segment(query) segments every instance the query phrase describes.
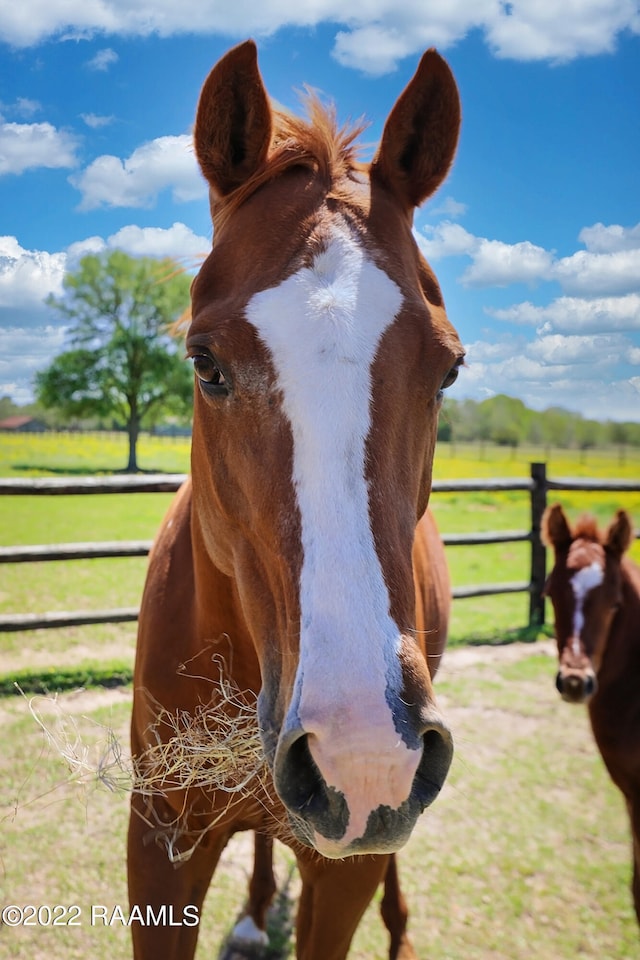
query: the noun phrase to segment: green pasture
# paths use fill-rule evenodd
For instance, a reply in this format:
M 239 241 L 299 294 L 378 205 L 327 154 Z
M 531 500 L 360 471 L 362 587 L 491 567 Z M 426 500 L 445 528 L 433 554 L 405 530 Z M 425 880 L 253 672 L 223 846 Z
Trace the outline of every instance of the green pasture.
M 52 543 L 153 538 L 171 499 L 170 493 L 78 496 L 0 496 L 0 543 L 5 544 Z M 113 559 L 3 565 L 0 569 L 0 613 L 97 609 L 137 606 L 146 570 L 146 559 Z M 434 472 L 436 478 L 527 476 L 530 462 L 546 456 L 550 477 L 578 476 L 636 478 L 640 469 L 640 452 L 629 450 L 623 458 L 618 450 L 580 452 L 464 445 L 439 445 Z M 52 668 L 81 666 L 95 659 L 95 653 L 131 668 L 136 626 L 124 624 L 0 634 L 0 677 Z M 115 471 L 125 461 L 126 439 L 120 434 L 0 435 L 0 475 L 58 475 Z M 434 494 L 431 501 L 441 532 L 523 530 L 529 527 L 529 499 L 527 493 Z M 517 594 L 455 601 L 450 634 L 451 644 L 509 640 L 528 623 L 528 595 Z M 449 547 L 448 556 L 452 579 L 457 586 L 528 579 L 529 545 L 516 543 L 477 547 Z M 140 463 L 148 471 L 187 472 L 189 462 L 189 441 L 144 437 L 140 441 Z M 591 508 L 605 524 L 618 506 L 625 505 L 640 524 L 640 495 L 566 493 L 562 499 L 572 515 Z M 640 558 L 639 543 L 633 551 Z
M 424 814 L 406 848 L 399 855 L 402 884 L 410 909 L 410 931 L 419 957 L 438 960 L 629 960 L 638 956 L 638 933 L 630 898 L 630 847 L 627 820 L 621 796 L 609 781 L 591 738 L 586 711 L 561 702 L 554 688 L 554 655 L 549 641 L 531 646 L 460 648 L 449 651 L 438 678 L 439 702 L 454 732 L 456 751 L 451 773 L 440 797 Z M 80 906 L 80 926 L 0 928 L 0 956 L 5 960 L 31 957 L 52 960 L 108 960 L 130 956 L 128 929 L 120 925 L 89 924 L 91 904 L 126 910 L 125 847 L 127 796 L 91 782 L 74 782 L 56 750 L 46 744 L 22 697 L 0 700 L 4 744 L 0 756 L 0 901 L 6 903 Z M 201 925 L 199 957 L 213 957 L 243 903 L 251 861 L 250 836 L 238 835 L 228 847 L 207 899 Z M 126 744 L 131 688 L 60 695 L 56 704 L 39 703 L 51 730 L 61 714 L 77 723 L 82 746 L 101 745 L 108 727 Z M 388 943 L 379 915 L 379 895 L 366 914 L 353 943 L 349 960 L 386 960 Z M 294 910 L 299 885 L 289 849 L 276 845 L 278 882 L 285 890 L 284 906 Z M 294 956 L 285 934 L 283 949 L 270 955 L 275 959 Z
M 638 935 L 629 893 L 630 847 L 625 809 L 592 743 L 586 712 L 560 702 L 555 691 L 553 646 L 543 635 L 537 643 L 508 645 L 528 621 L 526 594 L 455 601 L 449 654 L 437 679 L 439 700 L 455 734 L 456 752 L 452 772 L 440 798 L 425 815 L 400 860 L 403 885 L 411 910 L 411 931 L 419 955 L 435 960 L 602 960 L 627 960 L 638 955 Z M 84 921 L 79 927 L 0 928 L 0 958 L 107 959 L 129 956 L 128 931 L 120 926 L 89 925 L 90 905 L 126 906 L 124 851 L 128 798 L 92 783 L 70 783 L 67 768 L 31 716 L 25 697 L 0 697 L 3 749 L 0 753 L 0 902 L 80 905 Z M 135 624 L 109 625 L 0 634 L 0 692 L 38 678 L 51 691 L 127 678 L 134 658 Z M 172 498 L 164 494 L 0 497 L 0 543 L 16 544 L 152 538 Z M 0 613 L 134 606 L 139 602 L 147 563 L 143 558 L 0 565 Z M 440 445 L 436 459 L 435 478 L 527 476 L 531 460 L 546 460 L 551 477 L 638 478 L 639 451 L 565 451 Z M 118 471 L 127 457 L 123 435 L 0 436 L 0 476 L 75 475 Z M 527 494 L 435 494 L 431 501 L 442 533 L 529 527 Z M 213 956 L 243 900 L 252 853 L 248 838 L 237 837 L 230 845 L 206 903 L 199 956 Z M 57 708 L 76 719 L 83 736 L 94 742 L 108 726 L 127 744 L 132 688 L 124 686 L 60 694 Z M 528 546 L 506 544 L 489 547 L 452 547 L 447 551 L 453 582 L 458 585 L 527 579 Z M 140 443 L 140 464 L 147 471 L 187 472 L 189 460 L 188 441 L 145 438 Z M 626 506 L 640 526 L 640 495 L 570 494 L 561 497 L 572 516 L 590 508 L 605 524 L 618 506 Z M 352 945 L 351 960 L 385 960 L 387 942 L 375 902 L 368 911 Z M 298 892 L 290 852 L 277 846 L 277 875 L 294 903 Z M 272 960 L 292 955 L 290 943 Z
M 611 477 L 637 479 L 640 463 L 640 447 L 613 447 L 587 450 L 559 449 L 542 446 L 521 445 L 515 448 L 476 442 L 472 443 L 440 443 L 437 448 L 434 475 L 442 479 L 452 479 L 464 477 L 527 476 L 531 461 L 545 461 L 552 476 Z M 97 432 L 93 433 L 52 432 L 41 434 L 0 434 L 0 476 L 26 476 L 71 475 L 110 473 L 122 469 L 127 461 L 127 439 L 124 433 Z M 140 469 L 152 472 L 186 472 L 189 468 L 189 438 L 163 438 L 142 434 L 139 443 Z
M 49 543 L 152 538 L 171 500 L 170 493 L 60 497 L 0 497 L 0 537 L 3 544 Z M 137 606 L 147 564 L 143 558 L 4 565 L 0 570 L 0 612 L 32 612 Z M 130 669 L 135 639 L 134 624 L 85 627 L 0 635 L 0 675 L 86 666 L 100 649 L 100 656 Z M 513 451 L 503 448 L 443 444 L 439 447 L 434 474 L 439 479 L 497 476 L 527 476 L 529 462 L 547 453 L 550 476 L 637 477 L 640 461 L 628 454 L 623 464 L 619 451 L 589 451 L 588 455 L 563 451 Z M 0 474 L 7 476 L 113 472 L 125 454 L 125 438 L 119 434 L 0 436 Z M 529 496 L 517 493 L 433 494 L 432 505 L 442 532 L 484 531 L 495 529 L 523 529 L 528 528 Z M 454 604 L 450 643 L 505 640 L 527 624 L 528 596 L 519 594 L 460 600 Z M 447 553 L 453 582 L 459 585 L 527 579 L 528 547 L 525 543 L 477 547 L 450 547 Z M 143 436 L 140 448 L 140 462 L 150 471 L 184 472 L 188 469 L 189 441 L 160 439 Z M 566 494 L 562 499 L 573 514 L 591 508 L 606 522 L 618 506 L 624 505 L 640 518 L 640 495 L 594 494 Z

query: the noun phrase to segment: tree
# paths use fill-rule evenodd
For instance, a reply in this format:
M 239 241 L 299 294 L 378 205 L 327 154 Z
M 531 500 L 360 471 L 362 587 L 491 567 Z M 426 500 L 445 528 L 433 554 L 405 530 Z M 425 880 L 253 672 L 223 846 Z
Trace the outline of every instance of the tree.
M 629 441 L 629 424 L 622 422 L 617 422 L 611 421 L 608 426 L 608 430 L 610 441 L 614 444 L 618 445 L 618 463 L 623 466 L 626 461 L 626 446 Z
M 130 257 L 119 250 L 105 255 L 84 257 L 75 273 L 67 274 L 64 281 L 65 293 L 61 298 L 49 297 L 47 302 L 69 320 L 70 349 L 57 356 L 47 368 L 36 375 L 36 393 L 43 406 L 57 409 L 65 419 L 92 416 L 113 416 L 125 425 L 129 439 L 128 472 L 137 472 L 137 441 L 142 424 L 162 413 L 184 414 L 190 407 L 193 389 L 193 376 L 168 330 L 188 306 L 190 280 L 172 261 Z
M 530 418 L 530 413 L 521 400 L 503 394 L 499 394 L 489 400 L 483 401 L 481 406 L 486 413 L 489 424 L 489 439 L 496 444 L 503 446 L 511 446 L 514 450 L 526 436 Z

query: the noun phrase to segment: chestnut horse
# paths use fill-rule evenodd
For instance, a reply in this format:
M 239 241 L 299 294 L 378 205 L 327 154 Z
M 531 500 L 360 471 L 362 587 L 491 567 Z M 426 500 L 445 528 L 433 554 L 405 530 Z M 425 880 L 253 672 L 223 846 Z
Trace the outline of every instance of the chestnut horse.
M 345 958 L 353 933 L 394 852 L 406 842 L 422 810 L 438 796 L 451 763 L 453 739 L 435 704 L 425 644 L 439 614 L 429 605 L 423 626 L 417 619 L 416 587 L 426 555 L 414 573 L 416 524 L 428 505 L 441 392 L 454 381 L 464 356 L 460 342 L 446 315 L 438 284 L 412 234 L 413 210 L 441 184 L 454 157 L 461 113 L 456 84 L 446 63 L 430 49 L 385 122 L 380 146 L 370 164 L 357 161 L 354 142 L 359 130 L 338 129 L 332 113 L 310 99 L 308 122 L 272 110 L 258 69 L 255 44 L 248 42 L 232 50 L 213 68 L 201 92 L 194 134 L 196 157 L 209 184 L 214 243 L 194 282 L 187 348 L 196 372 L 191 479 L 178 494 L 153 548 L 140 614 L 132 724 L 133 761 L 144 774 L 145 758 L 171 730 L 157 715 L 194 715 L 211 701 L 218 676 L 258 695 L 256 721 L 273 791 L 248 788 L 243 794 L 193 788 L 133 792 L 128 851 L 130 903 L 154 911 L 171 904 L 173 925 L 132 925 L 135 957 L 189 960 L 195 952 L 198 915 L 222 849 L 237 829 L 264 831 L 270 819 L 285 825 L 303 881 L 296 928 L 297 957 L 307 960 Z M 176 870 L 162 844 L 178 820 L 186 858 Z M 204 665 L 202 653 L 216 642 L 220 654 Z M 234 708 L 220 703 L 220 724 Z
M 254 836 L 254 863 L 252 875 L 249 882 L 248 899 L 244 914 L 232 931 L 223 954 L 223 960 L 242 957 L 246 949 L 251 957 L 256 951 L 269 945 L 267 930 L 267 911 L 277 891 L 277 886 L 273 868 L 273 838 L 257 832 Z M 380 907 L 382 918 L 390 936 L 389 955 L 390 960 L 418 960 L 407 934 L 408 908 L 401 890 L 396 855 L 391 853 L 384 880 L 384 892 Z
M 543 521 L 544 538 L 555 551 L 555 564 L 545 587 L 554 609 L 559 665 L 556 684 L 564 700 L 574 703 L 587 703 L 594 737 L 610 776 L 626 798 L 633 839 L 633 896 L 636 915 L 640 921 L 640 568 L 625 555 L 634 537 L 633 527 L 627 512 L 619 510 L 607 531 L 600 534 L 592 517 L 583 517 L 572 530 L 560 504 L 548 508 Z
M 447 639 L 451 601 L 451 588 L 444 548 L 431 514 L 428 510 L 416 530 L 413 549 L 413 562 L 416 593 L 416 622 L 424 632 L 428 665 L 431 679 L 435 677 Z M 234 928 L 229 939 L 226 956 L 239 956 L 243 948 L 268 945 L 267 926 L 267 912 L 277 889 L 273 868 L 273 841 L 270 835 L 256 833 L 254 840 L 254 865 L 248 888 L 248 898 L 244 915 Z M 407 934 L 408 908 L 401 889 L 396 855 L 391 853 L 384 878 L 384 892 L 380 907 L 381 915 L 389 935 L 389 960 L 413 960 L 417 957 Z

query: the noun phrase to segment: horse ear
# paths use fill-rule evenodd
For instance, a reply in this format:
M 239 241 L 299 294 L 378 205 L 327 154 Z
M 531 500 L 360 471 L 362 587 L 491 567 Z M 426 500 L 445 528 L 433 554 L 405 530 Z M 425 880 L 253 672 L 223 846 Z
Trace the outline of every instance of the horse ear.
M 448 65 L 435 49 L 429 49 L 423 56 L 414 76 L 395 104 L 385 124 L 380 145 L 371 165 L 371 176 L 383 182 L 397 193 L 410 209 L 418 206 L 436 190 L 447 174 L 453 159 L 458 141 L 461 109 L 457 85 Z
M 609 551 L 615 555 L 620 556 L 628 549 L 634 538 L 634 532 L 632 523 L 628 514 L 623 510 L 618 510 L 613 521 L 608 529 L 605 546 Z
M 203 86 L 198 104 L 194 134 L 195 151 L 201 169 L 211 188 L 214 198 L 225 196 L 247 180 L 265 160 L 271 142 L 271 111 L 265 88 L 258 69 L 256 44 L 252 41 L 248 41 L 229 51 L 213 68 Z
M 556 551 L 564 549 L 568 549 L 572 541 L 572 536 L 571 529 L 561 504 L 557 503 L 545 510 L 542 521 L 542 537 L 544 542 L 548 545 L 553 546 Z

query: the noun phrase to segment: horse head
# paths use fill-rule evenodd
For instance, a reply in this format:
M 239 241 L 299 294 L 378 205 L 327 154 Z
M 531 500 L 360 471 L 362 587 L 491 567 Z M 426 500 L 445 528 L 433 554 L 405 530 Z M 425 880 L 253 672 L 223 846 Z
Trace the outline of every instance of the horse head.
M 412 213 L 444 180 L 456 149 L 460 118 L 457 86 L 446 63 L 430 49 L 386 121 L 379 149 L 370 163 L 359 162 L 353 142 L 359 130 L 338 129 L 333 114 L 311 97 L 308 122 L 273 110 L 257 66 L 255 45 L 249 41 L 228 53 L 211 71 L 200 96 L 194 137 L 197 159 L 209 185 L 214 235 L 212 249 L 192 285 L 192 319 L 186 342 L 196 373 L 192 459 L 194 534 L 209 562 L 229 577 L 229 588 L 242 610 L 260 669 L 259 721 L 262 740 L 277 791 L 300 838 L 328 857 L 395 850 L 406 840 L 419 813 L 441 790 L 452 758 L 451 736 L 435 705 L 429 673 L 415 630 L 415 598 L 411 558 L 415 526 L 428 502 L 441 392 L 455 380 L 464 352 L 446 315 L 440 289 L 412 234 Z
M 556 685 L 564 700 L 575 703 L 587 702 L 597 691 L 597 677 L 613 619 L 621 603 L 621 558 L 632 542 L 633 528 L 628 514 L 620 509 L 605 534 L 599 533 L 593 517 L 583 516 L 572 530 L 561 505 L 557 504 L 547 510 L 543 519 L 543 533 L 545 541 L 554 548 L 555 564 L 545 586 L 545 592 L 552 602 L 559 661 Z

